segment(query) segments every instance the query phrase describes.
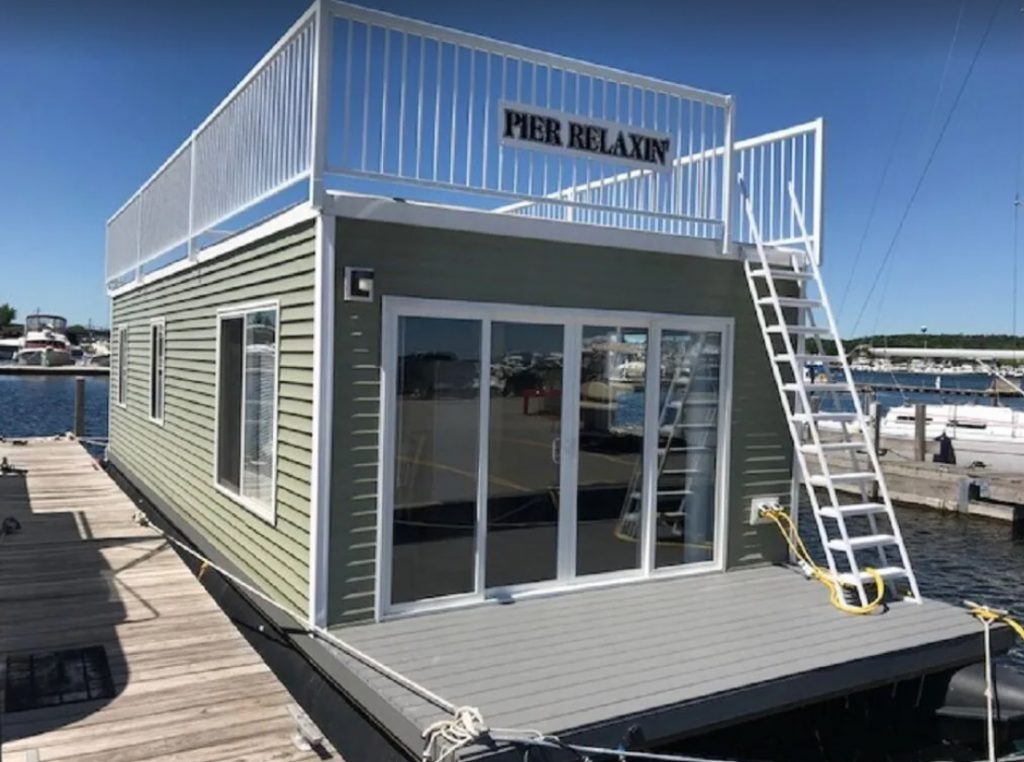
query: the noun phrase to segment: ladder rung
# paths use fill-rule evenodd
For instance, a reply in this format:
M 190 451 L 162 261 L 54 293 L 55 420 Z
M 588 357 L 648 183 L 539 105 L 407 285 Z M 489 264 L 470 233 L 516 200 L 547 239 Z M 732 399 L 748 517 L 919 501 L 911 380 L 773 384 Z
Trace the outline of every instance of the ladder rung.
M 886 505 L 879 503 L 862 503 L 858 504 L 847 504 L 839 506 L 831 506 L 820 508 L 820 515 L 835 519 L 874 514 L 886 512 Z
M 661 472 L 662 475 L 688 475 L 700 473 L 702 469 L 696 468 L 689 468 L 685 469 L 663 469 Z
M 823 305 L 819 300 L 794 297 L 778 297 L 778 302 L 781 307 L 785 307 L 809 309 L 818 308 Z M 771 306 L 774 302 L 772 296 L 758 298 L 759 305 Z
M 838 452 L 850 450 L 860 450 L 865 449 L 864 443 L 851 441 L 849 442 L 831 442 L 818 445 L 811 443 L 801 444 L 801 451 L 805 453 L 814 454 L 821 452 Z
M 660 490 L 656 492 L 656 496 L 659 497 L 684 496 L 692 494 L 692 490 Z M 639 491 L 634 491 L 631 495 L 632 499 L 639 500 L 642 498 L 642 493 Z
M 879 534 L 875 535 L 869 535 L 850 537 L 848 542 L 841 539 L 835 539 L 829 540 L 828 544 L 831 549 L 844 552 L 848 549 L 853 550 L 891 545 L 897 544 L 896 536 L 888 534 Z
M 790 355 L 786 353 L 773 356 L 776 362 L 790 362 L 790 357 L 794 358 L 796 363 L 813 364 L 840 364 L 840 358 L 836 355 L 802 354 L 798 354 Z
M 766 270 L 762 267 L 751 271 L 751 275 L 758 277 L 766 277 L 770 276 L 776 279 L 798 281 L 805 281 L 813 279 L 813 274 L 809 272 L 771 268 Z
M 767 332 L 775 334 L 789 333 L 796 334 L 821 335 L 831 334 L 830 328 L 823 325 L 812 326 L 808 325 L 782 325 L 777 324 L 767 327 Z
M 867 482 L 877 480 L 877 475 L 873 472 L 846 472 L 848 473 L 831 474 L 829 478 L 822 474 L 816 474 L 811 476 L 811 485 L 821 487 L 828 487 L 829 479 L 833 482 Z
M 812 419 L 815 421 L 854 422 L 858 420 L 857 413 L 837 412 L 818 412 L 816 413 L 797 413 L 792 416 L 793 420 L 802 423 L 809 423 Z
M 905 568 L 896 566 L 882 567 L 875 570 L 883 579 L 890 579 L 909 576 Z M 873 578 L 872 575 L 865 571 L 861 571 L 856 575 L 849 572 L 838 574 L 840 581 L 850 584 L 855 584 L 858 578 L 864 583 L 871 582 Z
M 804 383 L 788 383 L 784 384 L 784 389 L 789 392 L 795 392 L 799 390 L 801 386 L 808 392 L 828 392 L 832 391 L 843 392 L 850 392 L 850 388 L 846 383 L 838 382 L 808 382 Z

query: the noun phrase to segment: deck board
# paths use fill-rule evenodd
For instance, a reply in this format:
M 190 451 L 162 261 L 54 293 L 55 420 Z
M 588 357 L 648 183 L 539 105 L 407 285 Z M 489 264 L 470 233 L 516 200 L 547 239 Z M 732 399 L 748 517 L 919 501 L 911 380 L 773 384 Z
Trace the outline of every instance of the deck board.
M 0 656 L 103 644 L 116 690 L 115 698 L 3 714 L 1 748 L 3 759 L 21 760 L 28 751 L 37 751 L 39 761 L 99 762 L 251 760 L 317 760 L 318 753 L 297 751 L 290 739 L 295 727 L 286 707 L 294 700 L 186 566 L 164 541 L 131 520 L 136 506 L 77 444 L 69 441 L 31 440 L 24 447 L 0 442 L 0 454 L 28 473 L 0 478 L 0 517 L 15 516 L 23 529 L 0 542 Z M 0 704 L 5 685 L 0 679 Z
M 897 603 L 878 615 L 860 617 L 843 614 L 829 605 L 827 590 L 790 569 L 766 566 L 703 576 L 683 577 L 452 611 L 334 630 L 339 636 L 455 704 L 479 707 L 490 727 L 531 728 L 581 740 L 615 742 L 627 722 L 640 721 L 650 739 L 725 724 L 793 703 L 803 703 L 981 659 L 981 626 L 965 611 L 939 602 Z M 339 653 L 349 671 L 394 708 L 408 722 L 408 737 L 443 715 L 437 708 Z

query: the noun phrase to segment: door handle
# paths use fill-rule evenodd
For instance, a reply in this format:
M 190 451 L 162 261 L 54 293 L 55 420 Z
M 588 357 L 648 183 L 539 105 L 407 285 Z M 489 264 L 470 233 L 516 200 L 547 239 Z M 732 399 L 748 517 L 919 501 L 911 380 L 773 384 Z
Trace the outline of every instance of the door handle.
M 556 437 L 552 439 L 551 446 L 551 456 L 553 463 L 557 465 L 560 464 L 560 453 L 561 437 Z

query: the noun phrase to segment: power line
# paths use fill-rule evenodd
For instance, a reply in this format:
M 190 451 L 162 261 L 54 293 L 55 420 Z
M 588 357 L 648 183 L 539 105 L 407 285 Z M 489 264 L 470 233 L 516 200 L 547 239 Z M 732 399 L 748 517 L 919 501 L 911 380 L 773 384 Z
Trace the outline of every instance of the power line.
M 837 318 L 841 318 L 853 280 L 853 275 L 857 270 L 866 242 L 869 231 L 874 220 L 881 194 L 896 155 L 896 151 L 912 106 L 908 103 L 902 114 L 881 178 L 874 194 L 865 226 L 861 236 L 851 269 L 851 276 L 847 281 L 840 300 Z M 931 131 L 938 106 L 945 88 L 949 67 L 961 24 L 967 0 L 962 0 L 950 43 L 948 47 L 939 86 L 932 104 L 923 135 L 926 137 Z
M 996 0 L 985 29 L 947 115 L 937 136 L 908 201 L 880 265 L 873 280 L 851 331 L 851 335 L 855 335 L 857 329 L 879 280 L 895 249 L 895 245 L 921 188 L 954 115 L 982 51 L 993 27 L 998 11 L 1002 5 L 1002 0 Z

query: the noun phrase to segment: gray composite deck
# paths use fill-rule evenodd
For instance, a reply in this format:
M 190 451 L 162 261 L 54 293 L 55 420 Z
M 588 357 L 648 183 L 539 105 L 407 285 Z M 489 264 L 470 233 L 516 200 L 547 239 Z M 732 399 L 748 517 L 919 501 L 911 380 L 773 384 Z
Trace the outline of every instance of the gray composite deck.
M 580 742 L 616 743 L 631 723 L 639 723 L 649 741 L 684 735 L 820 699 L 974 661 L 982 657 L 981 626 L 962 609 L 929 600 L 922 604 L 898 603 L 878 615 L 856 617 L 831 608 L 824 587 L 787 568 L 761 567 L 714 575 L 672 579 L 432 614 L 381 623 L 338 628 L 335 634 L 450 701 L 479 707 L 491 728 L 534 728 Z M 412 750 L 421 750 L 420 730 L 444 713 L 385 678 L 337 651 L 346 689 Z

